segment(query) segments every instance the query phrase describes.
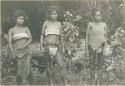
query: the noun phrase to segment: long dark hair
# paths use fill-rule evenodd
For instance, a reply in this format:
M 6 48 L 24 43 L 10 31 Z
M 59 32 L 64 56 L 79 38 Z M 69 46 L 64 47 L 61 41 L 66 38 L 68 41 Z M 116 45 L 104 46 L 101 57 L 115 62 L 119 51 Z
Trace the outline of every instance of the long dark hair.
M 26 13 L 22 10 L 17 10 L 13 13 L 12 20 L 15 24 L 16 23 L 16 19 L 20 16 L 23 16 L 25 21 L 25 23 L 28 19 L 28 17 Z
M 57 7 L 55 6 L 50 6 L 47 12 L 46 20 L 47 18 L 47 20 L 51 20 L 50 16 L 53 11 L 56 11 L 59 17 L 59 11 Z
M 96 12 L 100 12 L 103 17 L 103 15 L 102 10 L 98 8 L 99 9 L 93 9 L 92 12 L 92 16 L 95 21 L 95 18 Z

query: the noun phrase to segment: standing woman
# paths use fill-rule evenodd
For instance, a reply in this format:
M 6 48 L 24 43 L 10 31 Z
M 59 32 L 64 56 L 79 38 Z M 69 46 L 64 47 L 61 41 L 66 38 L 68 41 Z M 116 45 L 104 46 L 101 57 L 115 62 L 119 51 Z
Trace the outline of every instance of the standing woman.
M 28 83 L 28 78 L 30 74 L 30 62 L 31 54 L 30 56 L 29 46 L 32 40 L 32 37 L 29 29 L 26 25 L 25 27 L 24 24 L 26 19 L 26 15 L 23 11 L 19 10 L 17 10 L 13 15 L 14 23 L 15 21 L 15 26 L 9 30 L 9 45 L 11 52 L 13 56 L 17 61 L 17 77 L 16 75 L 17 84 L 28 84 L 29 82 Z
M 47 63 L 51 57 L 52 56 L 53 56 L 56 62 L 57 63 L 60 70 L 59 72 L 63 79 L 65 84 L 67 83 L 66 80 L 64 72 L 65 70 L 63 58 L 61 51 L 61 47 L 62 49 L 64 45 L 63 46 L 63 41 L 62 28 L 61 24 L 58 20 L 57 17 L 58 19 L 58 14 L 57 10 L 55 6 L 52 6 L 48 12 L 48 18 L 46 20 L 43 25 L 41 37 L 41 47 L 43 50 L 43 47 L 45 52 L 44 55 L 47 60 L 48 57 L 48 59 Z M 47 76 L 51 79 L 52 77 L 51 74 Z M 50 84 L 53 84 L 53 82 L 54 81 L 50 80 Z M 49 66 L 51 65 L 46 65 Z M 51 71 L 46 71 L 49 72 Z
M 106 23 L 102 21 L 102 14 L 100 10 L 96 9 L 94 12 L 94 21 L 88 23 L 87 31 L 86 36 L 86 47 L 87 57 L 89 54 L 90 68 L 91 84 L 101 84 L 101 78 L 104 62 L 104 56 L 103 58 L 104 51 L 107 45 L 108 38 L 107 35 L 108 31 L 107 29 L 107 25 Z M 98 79 L 96 82 L 95 73 L 96 69 L 98 72 Z

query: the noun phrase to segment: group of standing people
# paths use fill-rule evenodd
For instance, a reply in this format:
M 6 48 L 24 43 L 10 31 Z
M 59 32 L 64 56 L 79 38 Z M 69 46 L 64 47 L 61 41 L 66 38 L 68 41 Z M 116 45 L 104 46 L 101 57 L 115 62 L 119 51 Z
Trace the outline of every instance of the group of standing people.
M 22 11 L 16 11 L 13 16 L 14 22 L 15 22 L 15 26 L 9 30 L 9 45 L 11 52 L 13 56 L 17 61 L 17 76 L 16 76 L 18 85 L 19 84 L 25 84 L 30 83 L 32 82 L 31 78 L 29 78 L 31 75 L 31 69 L 30 65 L 31 53 L 29 47 L 32 41 L 32 36 L 28 27 L 24 25 L 26 18 L 26 16 L 24 12 Z M 58 21 L 58 12 L 56 8 L 53 7 L 52 6 L 48 12 L 48 15 L 43 25 L 41 32 L 41 36 L 40 41 L 41 49 L 44 50 L 44 57 L 49 59 L 49 58 L 53 57 L 56 61 L 56 62 L 59 67 L 60 73 L 64 80 L 64 83 L 67 84 L 67 81 L 64 74 L 65 69 L 62 52 L 64 52 L 64 47 L 62 29 L 61 22 Z M 96 10 L 94 13 L 94 21 L 88 23 L 87 31 L 86 36 L 86 53 L 89 58 L 90 62 L 90 70 L 91 80 L 91 84 L 95 84 L 95 70 L 97 67 L 99 71 L 100 70 L 103 64 L 103 60 L 102 55 L 103 55 L 103 51 L 107 43 L 107 25 L 103 22 L 102 21 L 102 15 L 100 10 Z M 101 73 L 99 73 L 100 79 L 101 77 Z M 51 74 L 47 76 L 51 78 Z M 50 83 L 52 82 L 50 79 Z M 49 70 L 48 71 L 49 73 Z

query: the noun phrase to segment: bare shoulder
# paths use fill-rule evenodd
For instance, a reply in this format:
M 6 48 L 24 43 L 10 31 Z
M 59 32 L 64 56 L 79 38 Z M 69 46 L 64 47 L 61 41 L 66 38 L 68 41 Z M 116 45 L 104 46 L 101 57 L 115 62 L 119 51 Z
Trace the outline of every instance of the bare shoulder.
M 29 29 L 29 27 L 28 26 L 24 26 L 25 29 Z
M 48 22 L 48 20 L 46 20 L 43 22 L 43 26 L 41 27 L 43 27 L 47 26 Z
M 61 26 L 61 22 L 57 21 L 57 24 Z
M 57 21 L 58 24 L 61 24 L 61 22 Z
M 27 26 L 22 27 L 27 31 L 29 31 L 29 27 Z
M 48 22 L 48 20 L 46 20 L 42 23 L 45 24 L 49 23 Z
M 9 29 L 9 32 L 13 32 L 15 28 L 13 27 Z
M 93 26 L 94 22 L 88 22 L 88 26 Z
M 45 24 L 45 26 L 51 23 L 50 22 L 49 20 L 45 20 L 43 23 L 44 26 Z
M 102 26 L 103 24 L 106 28 L 107 26 L 108 25 L 104 22 L 102 22 Z

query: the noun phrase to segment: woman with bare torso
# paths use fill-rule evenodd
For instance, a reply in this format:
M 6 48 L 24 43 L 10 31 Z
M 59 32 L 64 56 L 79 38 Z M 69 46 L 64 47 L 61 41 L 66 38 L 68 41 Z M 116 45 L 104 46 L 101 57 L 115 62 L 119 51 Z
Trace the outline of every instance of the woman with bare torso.
M 30 59 L 31 57 L 29 49 L 29 44 L 30 44 L 32 40 L 32 36 L 31 35 L 28 27 L 26 26 L 24 26 L 24 24 L 26 16 L 24 12 L 20 10 L 19 10 L 15 12 L 13 16 L 15 22 L 15 26 L 9 30 L 9 45 L 11 52 L 17 61 L 17 77 L 16 75 L 17 80 L 17 84 L 28 84 L 29 82 L 28 83 L 28 78 L 30 75 Z
M 98 75 L 98 79 L 97 84 L 101 84 L 101 71 L 103 67 L 104 60 L 103 56 L 103 52 L 107 44 L 107 27 L 106 23 L 102 22 L 102 15 L 100 10 L 96 10 L 94 13 L 94 19 L 95 17 L 94 21 L 90 22 L 89 23 L 87 28 L 86 39 L 86 52 L 88 57 L 89 55 L 90 65 L 90 72 L 91 80 L 91 84 L 96 84 L 95 77 L 95 71 L 97 68 L 99 72 Z
M 53 6 L 49 11 L 49 15 L 47 20 L 44 22 L 42 30 L 41 39 L 41 48 L 44 48 L 45 53 L 44 54 L 45 58 L 46 58 L 50 57 L 48 58 L 54 57 L 54 59 L 56 62 L 59 68 L 59 72 L 61 73 L 61 76 L 63 76 L 64 82 L 66 85 L 66 82 L 64 78 L 65 77 L 64 73 L 65 67 L 64 69 L 63 58 L 61 51 L 61 50 L 63 47 L 62 31 L 61 24 L 57 19 L 58 16 L 57 11 Z M 53 82 L 51 79 L 51 73 L 50 76 L 47 77 L 50 77 L 50 84 L 54 83 Z M 48 60 L 47 62 L 49 62 Z

